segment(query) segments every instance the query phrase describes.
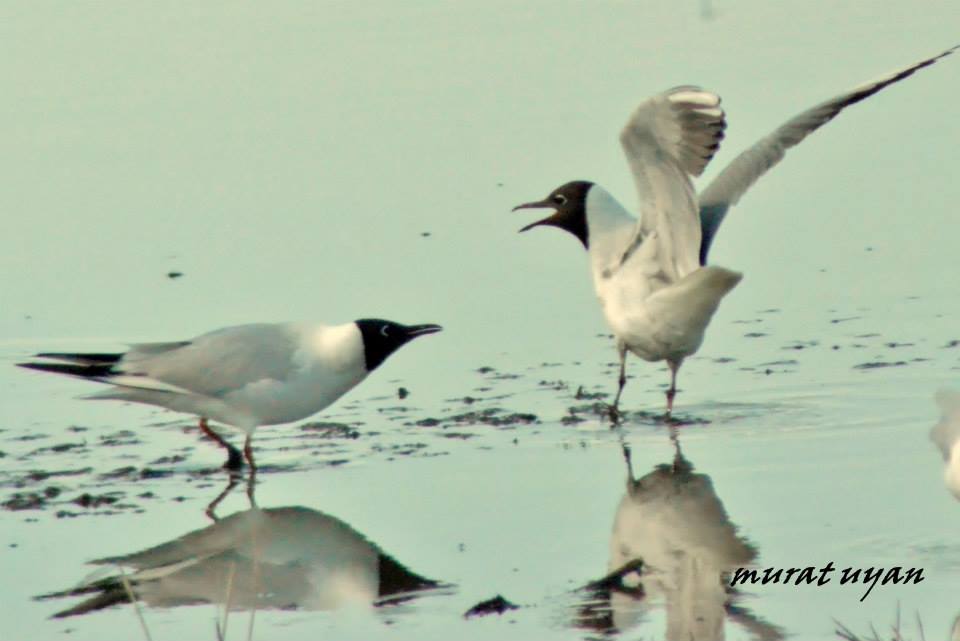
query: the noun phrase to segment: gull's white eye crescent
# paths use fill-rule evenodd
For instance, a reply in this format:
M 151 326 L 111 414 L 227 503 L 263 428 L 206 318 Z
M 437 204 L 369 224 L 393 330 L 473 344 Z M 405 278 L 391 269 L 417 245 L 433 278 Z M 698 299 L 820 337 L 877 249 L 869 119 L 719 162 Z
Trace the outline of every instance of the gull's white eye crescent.
M 385 325 L 383 326 L 382 326 L 380 330 L 380 334 L 385 337 L 389 337 L 388 332 L 389 326 Z
M 567 201 L 567 197 L 561 194 L 558 194 L 554 196 L 553 201 L 558 204 L 561 205 L 565 204 Z

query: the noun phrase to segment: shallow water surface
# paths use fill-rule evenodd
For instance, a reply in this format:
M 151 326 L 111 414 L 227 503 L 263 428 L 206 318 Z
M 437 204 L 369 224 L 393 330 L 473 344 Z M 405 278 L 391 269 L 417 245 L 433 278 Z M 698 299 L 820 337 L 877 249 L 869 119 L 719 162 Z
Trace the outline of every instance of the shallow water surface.
M 948 638 L 960 609 L 960 506 L 943 485 L 943 457 L 927 435 L 939 418 L 935 390 L 960 386 L 960 304 L 956 295 L 956 214 L 960 182 L 950 179 L 960 124 L 937 106 L 957 103 L 960 59 L 949 58 L 851 109 L 799 146 L 734 208 L 718 235 L 711 259 L 746 276 L 721 307 L 700 350 L 681 369 L 675 422 L 662 420 L 667 368 L 630 359 L 624 424 L 612 429 L 603 410 L 616 380 L 616 355 L 593 296 L 582 251 L 575 242 L 549 230 L 517 235 L 527 218 L 508 211 L 571 178 L 594 178 L 627 204 L 634 197 L 615 134 L 641 98 L 678 83 L 700 83 L 723 94 L 731 127 L 706 181 L 739 151 L 794 113 L 843 90 L 954 44 L 954 3 L 779 3 L 714 1 L 704 14 L 701 3 L 369 3 L 360 5 L 139 7 L 121 11 L 33 6 L 4 22 L 11 93 L 5 111 L 0 250 L 0 493 L 4 579 L 0 583 L 0 635 L 5 639 L 128 639 L 151 638 L 523 639 L 528 638 L 829 639 L 840 623 L 860 634 L 887 629 L 901 612 L 904 638 L 920 638 L 912 622 L 919 614 L 927 639 Z M 181 339 L 233 323 L 310 318 L 332 323 L 368 316 L 443 324 L 446 331 L 408 346 L 326 412 L 296 424 L 263 428 L 253 438 L 260 467 L 253 484 L 220 470 L 221 452 L 201 437 L 193 419 L 147 407 L 75 400 L 92 386 L 12 367 L 38 351 L 120 349 L 128 341 Z M 730 584 L 737 569 L 837 568 L 826 585 Z M 840 583 L 841 572 L 869 569 L 894 579 L 922 569 L 920 583 Z

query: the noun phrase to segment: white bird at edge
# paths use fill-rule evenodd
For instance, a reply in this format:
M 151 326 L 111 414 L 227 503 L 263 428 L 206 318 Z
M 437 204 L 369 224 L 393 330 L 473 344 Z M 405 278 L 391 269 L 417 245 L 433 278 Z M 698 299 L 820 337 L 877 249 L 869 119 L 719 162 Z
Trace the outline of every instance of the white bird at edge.
M 935 400 L 941 412 L 940 421 L 931 429 L 929 434 L 930 438 L 938 447 L 942 453 L 945 466 L 944 471 L 944 483 L 953 496 L 960 501 L 960 392 L 944 389 L 936 391 Z
M 198 415 L 200 430 L 228 450 L 227 469 L 239 469 L 242 465 L 241 453 L 208 426 L 208 419 L 224 423 L 246 432 L 243 455 L 255 470 L 250 437 L 258 426 L 286 423 L 302 419 L 324 409 L 362 381 L 392 353 L 415 337 L 439 332 L 442 328 L 434 323 L 408 326 L 380 319 L 363 319 L 335 326 L 305 323 L 251 324 L 224 328 L 181 342 L 134 344 L 126 353 L 39 353 L 36 357 L 60 362 L 25 362 L 17 365 L 30 369 L 67 375 L 112 385 L 109 389 L 82 398 L 119 400 L 147 404 Z
M 560 186 L 542 200 L 523 204 L 513 209 L 551 208 L 554 214 L 521 228 L 522 232 L 541 225 L 559 227 L 577 237 L 588 251 L 595 289 L 607 323 L 615 335 L 620 363 L 618 389 L 609 413 L 616 424 L 622 417 L 617 407 L 626 381 L 625 367 L 627 350 L 646 361 L 667 361 L 672 377 L 666 393 L 666 418 L 672 415 L 677 373 L 685 358 L 699 350 L 707 326 L 721 301 L 740 281 L 743 274 L 706 263 L 710 246 L 725 215 L 757 179 L 779 162 L 787 151 L 848 107 L 954 52 L 960 45 L 858 87 L 798 114 L 735 158 L 701 193 L 695 191 L 691 178 L 700 176 L 720 145 L 726 124 L 718 95 L 695 86 L 679 86 L 646 100 L 631 115 L 619 137 L 632 172 L 641 203 L 639 222 L 601 186 L 588 181 L 573 181 Z

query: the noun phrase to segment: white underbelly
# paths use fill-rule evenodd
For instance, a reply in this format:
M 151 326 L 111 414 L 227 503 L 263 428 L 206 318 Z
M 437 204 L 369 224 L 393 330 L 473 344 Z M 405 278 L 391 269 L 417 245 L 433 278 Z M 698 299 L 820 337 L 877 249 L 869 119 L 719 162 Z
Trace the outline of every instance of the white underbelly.
M 333 403 L 362 380 L 365 376 L 354 373 L 339 373 L 332 376 L 328 374 L 321 380 L 310 377 L 294 382 L 261 381 L 247 386 L 224 397 L 224 401 L 234 407 L 254 416 L 258 425 L 267 425 L 291 422 L 306 418 L 324 409 Z
M 638 357 L 651 362 L 663 360 L 679 362 L 696 352 L 702 344 L 707 323 L 695 315 L 687 315 L 676 309 L 666 309 L 661 305 L 647 303 L 649 299 L 641 301 L 629 300 L 616 296 L 610 296 L 603 306 L 605 318 L 616 338 L 625 345 L 628 350 Z
M 703 341 L 705 327 L 679 322 L 675 319 L 659 316 L 646 308 L 640 307 L 630 311 L 630 315 L 608 315 L 607 321 L 617 339 L 623 343 L 630 352 L 647 361 L 668 360 L 678 362 L 696 352 Z

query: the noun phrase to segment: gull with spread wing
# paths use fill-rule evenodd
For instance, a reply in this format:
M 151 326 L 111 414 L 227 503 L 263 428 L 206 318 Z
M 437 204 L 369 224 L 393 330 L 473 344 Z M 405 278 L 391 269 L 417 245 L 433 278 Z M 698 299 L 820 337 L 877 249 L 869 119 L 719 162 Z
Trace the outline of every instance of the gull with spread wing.
M 672 376 L 666 395 L 668 418 L 672 413 L 678 370 L 685 358 L 695 353 L 703 341 L 704 333 L 721 300 L 741 281 L 741 273 L 707 264 L 709 248 L 726 213 L 759 177 L 779 162 L 788 150 L 848 107 L 952 53 L 956 47 L 862 85 L 800 113 L 739 155 L 698 195 L 691 180 L 702 173 L 723 140 L 726 123 L 718 95 L 695 86 L 678 86 L 641 103 L 623 128 L 620 139 L 639 193 L 641 214 L 639 221 L 600 186 L 588 181 L 571 181 L 554 190 L 543 200 L 520 205 L 513 209 L 552 208 L 552 215 L 521 228 L 522 232 L 541 225 L 555 226 L 574 235 L 588 251 L 594 285 L 607 323 L 615 335 L 620 361 L 618 389 L 609 413 L 615 422 L 620 419 L 618 405 L 626 380 L 625 363 L 628 350 L 646 361 L 666 361 Z

